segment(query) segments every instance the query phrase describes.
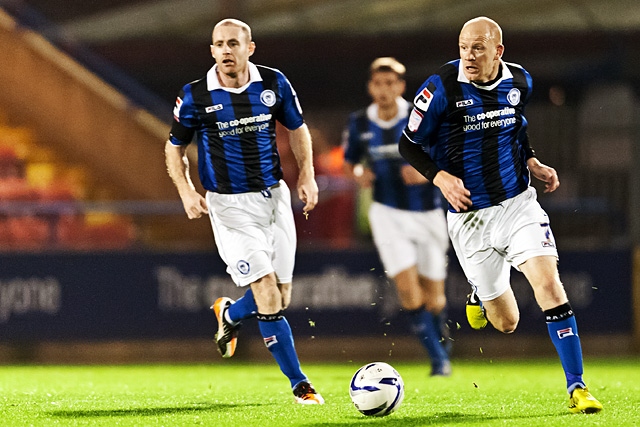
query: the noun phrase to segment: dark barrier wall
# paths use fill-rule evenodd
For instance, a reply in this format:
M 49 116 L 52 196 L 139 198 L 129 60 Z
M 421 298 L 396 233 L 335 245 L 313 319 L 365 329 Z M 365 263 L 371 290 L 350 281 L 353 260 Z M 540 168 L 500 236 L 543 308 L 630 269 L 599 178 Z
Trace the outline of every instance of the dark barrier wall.
M 209 307 L 218 296 L 240 297 L 243 291 L 233 285 L 217 255 L 212 253 L 153 254 L 145 253 L 103 253 L 91 254 L 6 255 L 0 257 L 0 340 L 7 341 L 212 337 L 215 331 L 215 319 Z M 296 334 L 308 336 L 367 335 L 390 332 L 406 334 L 405 319 L 400 315 L 394 288 L 385 278 L 374 251 L 300 252 L 297 262 L 292 305 L 286 314 Z M 579 321 L 581 333 L 631 333 L 631 257 L 628 251 L 561 253 L 560 271 Z M 513 269 L 512 282 L 518 299 L 522 317 L 518 331 L 529 333 L 547 333 L 543 318 L 522 275 Z M 452 256 L 448 289 L 450 305 L 449 316 L 453 327 L 464 333 L 470 330 L 464 317 L 464 301 L 469 287 Z M 258 333 L 254 321 L 246 321 L 244 333 Z

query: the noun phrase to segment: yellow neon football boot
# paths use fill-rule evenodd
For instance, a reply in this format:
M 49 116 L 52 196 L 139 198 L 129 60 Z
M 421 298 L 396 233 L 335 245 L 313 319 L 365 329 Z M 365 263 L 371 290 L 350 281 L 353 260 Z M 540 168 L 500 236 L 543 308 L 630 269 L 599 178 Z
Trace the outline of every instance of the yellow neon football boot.
M 603 409 L 603 405 L 594 397 L 590 393 L 586 387 L 585 388 L 577 387 L 572 392 L 570 395 L 569 404 L 569 411 L 572 413 L 598 413 Z
M 466 316 L 469 324 L 472 328 L 476 330 L 480 330 L 486 327 L 488 323 L 483 306 L 476 294 L 475 287 L 467 297 L 466 306 Z

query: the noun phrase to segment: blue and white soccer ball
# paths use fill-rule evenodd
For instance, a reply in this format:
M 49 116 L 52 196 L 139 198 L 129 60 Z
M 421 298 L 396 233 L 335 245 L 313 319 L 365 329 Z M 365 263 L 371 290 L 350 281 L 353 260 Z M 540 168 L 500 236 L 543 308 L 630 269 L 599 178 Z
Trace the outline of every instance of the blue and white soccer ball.
M 404 385 L 401 375 L 390 365 L 383 362 L 374 362 L 365 365 L 358 369 L 352 378 L 350 383 L 349 392 L 351 399 L 358 411 L 367 416 L 384 416 L 389 414 L 396 410 L 402 403 L 404 396 Z

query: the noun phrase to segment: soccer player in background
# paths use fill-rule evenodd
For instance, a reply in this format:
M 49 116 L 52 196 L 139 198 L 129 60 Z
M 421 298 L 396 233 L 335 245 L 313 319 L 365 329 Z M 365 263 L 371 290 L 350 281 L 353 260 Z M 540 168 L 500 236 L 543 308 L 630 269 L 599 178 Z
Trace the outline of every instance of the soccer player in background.
M 351 114 L 344 138 L 345 173 L 352 178 L 363 188 L 373 187 L 373 200 L 368 213 L 373 239 L 387 275 L 395 283 L 401 307 L 408 315 L 412 329 L 428 352 L 431 360 L 431 375 L 449 376 L 452 372 L 447 349 L 450 343 L 446 342 L 445 317 L 446 298 L 444 285 L 447 269 L 447 252 L 449 245 L 441 192 L 402 158 L 398 150 L 398 141 L 407 123 L 411 104 L 402 98 L 405 88 L 405 66 L 393 58 L 385 57 L 374 60 L 369 69 L 368 92 L 373 102 L 366 108 Z
M 510 283 L 510 268 L 514 267 L 525 275 L 545 316 L 549 334 L 559 356 L 566 378 L 570 412 L 596 413 L 602 410 L 602 406 L 589 392 L 583 378 L 583 358 L 576 320 L 558 273 L 558 253 L 547 215 L 537 201 L 536 190 L 531 186 L 530 174 L 545 184 L 545 193 L 558 189 L 559 181 L 556 170 L 539 162 L 529 143 L 524 108 L 531 95 L 532 78 L 520 65 L 503 62 L 502 30 L 496 22 L 486 17 L 478 17 L 465 23 L 459 35 L 459 59 L 447 63 L 425 81 L 417 93 L 407 127 L 400 142 L 400 152 L 411 164 L 440 189 L 449 203 L 447 218 L 450 238 L 461 265 L 472 287 L 467 303 L 467 317 L 472 328 L 481 329 L 489 322 L 502 333 L 514 332 L 519 320 L 519 311 Z
M 226 18 L 215 25 L 212 36 L 211 52 L 216 62 L 204 78 L 185 85 L 180 92 L 174 110 L 174 119 L 169 139 L 164 146 L 168 171 L 178 191 L 189 219 L 209 215 L 219 253 L 236 285 L 248 288 L 243 297 L 235 301 L 225 297 L 218 298 L 212 306 L 219 324 L 215 339 L 222 357 L 232 357 L 236 349 L 238 328 L 243 320 L 256 316 L 265 344 L 290 382 L 297 404 L 323 404 L 324 400 L 301 370 L 290 326 L 283 314 L 290 302 L 296 243 L 296 233 L 289 189 L 284 181 L 275 139 L 276 119 L 288 129 L 291 147 L 299 168 L 297 192 L 307 214 L 319 201 L 312 160 L 312 142 L 295 92 L 287 78 L 278 70 L 254 64 L 248 60 L 255 50 L 250 27 L 242 21 Z M 207 193 L 204 197 L 197 192 L 190 178 L 185 150 L 195 133 L 197 137 L 199 177 Z

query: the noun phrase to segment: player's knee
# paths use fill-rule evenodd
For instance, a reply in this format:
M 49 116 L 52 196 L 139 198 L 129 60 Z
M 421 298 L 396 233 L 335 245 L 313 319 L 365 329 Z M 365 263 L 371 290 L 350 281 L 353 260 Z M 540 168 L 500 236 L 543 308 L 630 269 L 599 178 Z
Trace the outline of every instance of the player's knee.
M 407 299 L 399 301 L 401 306 L 404 311 L 411 312 L 420 309 L 425 308 L 422 303 L 423 302 L 418 299 Z
M 509 334 L 513 333 L 516 329 L 519 322 L 519 316 L 501 316 L 495 319 L 489 317 L 488 319 L 494 327 L 496 329 L 501 332 L 505 334 Z
M 260 313 L 274 313 L 281 310 L 283 304 L 281 292 L 277 285 L 274 277 L 265 276 L 253 283 L 252 282 L 251 287 L 254 295 L 254 299 Z
M 515 332 L 516 326 L 518 325 L 514 325 L 512 328 L 508 328 L 502 329 L 499 331 L 505 334 L 510 334 L 514 332 Z
M 512 321 L 510 322 L 504 321 L 501 323 L 499 328 L 497 328 L 499 331 L 505 334 L 509 334 L 513 333 L 516 330 L 518 323 L 517 319 L 516 321 Z
M 567 296 L 563 286 L 560 284 L 553 284 L 553 283 L 541 288 L 539 292 L 536 292 L 536 299 L 539 305 L 543 310 L 549 307 L 555 307 L 561 305 L 567 301 Z
M 437 314 L 443 311 L 446 306 L 447 301 L 445 295 L 439 295 L 428 299 L 424 304 L 426 310 L 432 313 Z

